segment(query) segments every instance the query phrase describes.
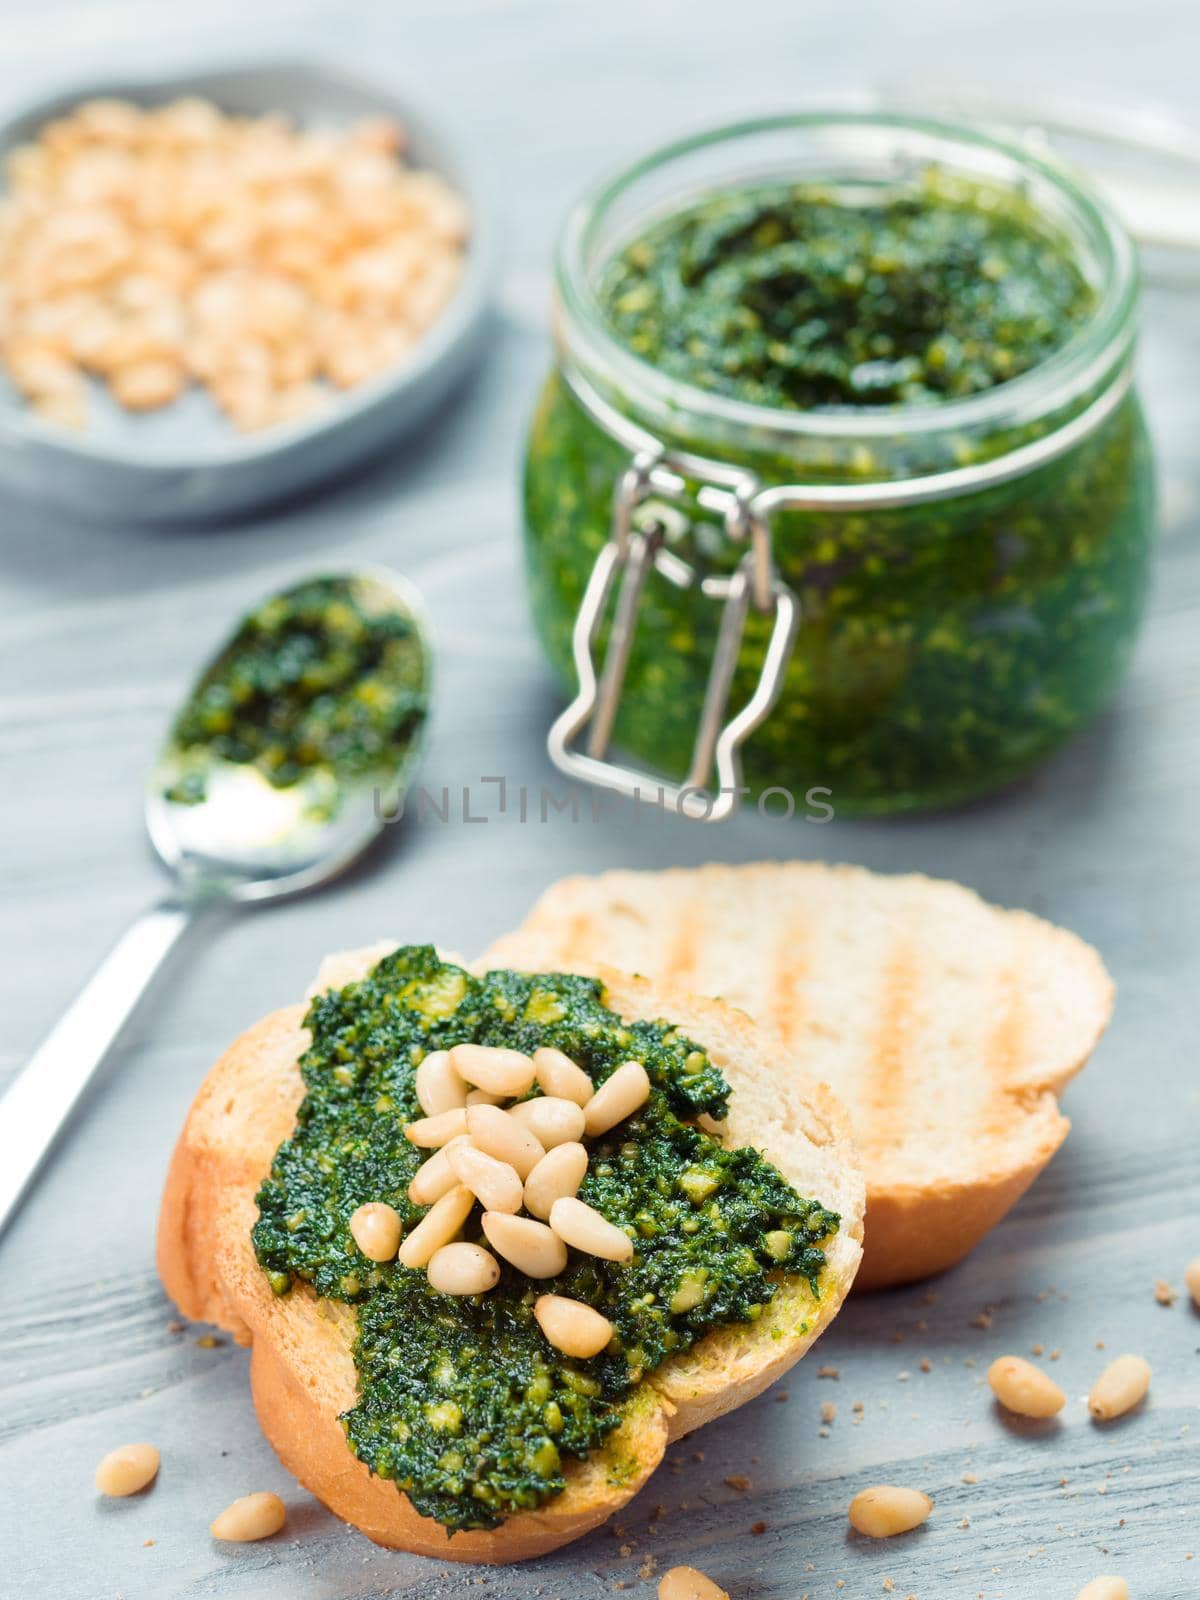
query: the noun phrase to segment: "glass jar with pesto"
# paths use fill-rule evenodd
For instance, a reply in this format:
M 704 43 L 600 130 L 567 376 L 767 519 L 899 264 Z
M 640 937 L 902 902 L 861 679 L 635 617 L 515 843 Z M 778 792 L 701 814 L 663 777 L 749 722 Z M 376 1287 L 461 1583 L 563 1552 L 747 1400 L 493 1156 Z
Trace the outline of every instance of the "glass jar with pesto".
M 835 812 L 876 813 L 960 803 L 1025 775 L 1106 703 L 1126 664 L 1144 606 L 1153 526 L 1153 465 L 1131 378 L 1139 290 L 1134 248 L 1108 208 L 1077 176 L 1040 153 L 970 130 L 908 118 L 826 113 L 758 121 L 706 134 L 657 153 L 593 193 L 568 220 L 557 261 L 556 360 L 531 422 L 524 495 L 528 576 L 536 625 L 552 664 L 579 693 L 551 734 L 551 752 L 565 771 L 627 792 L 664 793 L 698 817 L 728 814 L 742 793 L 830 791 Z

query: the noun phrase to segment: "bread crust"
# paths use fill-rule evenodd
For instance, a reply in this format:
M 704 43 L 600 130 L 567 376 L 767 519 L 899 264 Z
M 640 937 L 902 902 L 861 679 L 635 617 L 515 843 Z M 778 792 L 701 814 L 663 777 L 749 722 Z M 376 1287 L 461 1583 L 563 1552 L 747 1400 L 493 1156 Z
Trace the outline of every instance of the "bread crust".
M 536 1511 L 517 1513 L 496 1529 L 449 1534 L 353 1456 L 337 1419 L 355 1400 L 352 1308 L 320 1300 L 304 1285 L 276 1298 L 255 1259 L 249 1233 L 258 1213 L 253 1198 L 279 1144 L 291 1132 L 303 1090 L 296 1064 L 308 1041 L 301 1005 L 273 1013 L 242 1035 L 213 1067 L 193 1103 L 170 1164 L 159 1218 L 156 1260 L 164 1287 L 188 1318 L 217 1324 L 250 1349 L 251 1389 L 260 1425 L 285 1466 L 332 1511 L 381 1545 L 459 1562 L 508 1563 L 536 1557 L 583 1535 L 613 1514 L 643 1487 L 672 1440 L 754 1397 L 798 1361 L 839 1308 L 860 1261 L 865 1190 L 844 1112 L 824 1085 L 794 1086 L 781 1097 L 774 1082 L 761 1097 L 773 1110 L 760 1114 L 755 1077 L 765 1080 L 775 1061 L 752 1022 L 732 1008 L 606 972 L 607 1003 L 627 1019 L 666 1015 L 704 1042 L 735 1083 L 729 1136 L 764 1147 L 788 1177 L 842 1213 L 844 1222 L 831 1247 L 825 1292 L 818 1305 L 805 1285 L 786 1286 L 753 1329 L 715 1330 L 684 1357 L 673 1359 L 636 1389 L 620 1428 L 586 1462 L 567 1464 L 567 1488 Z M 327 969 L 343 982 L 367 969 L 380 952 L 376 949 Z
M 864 1260 L 854 1288 L 865 1290 L 917 1281 L 955 1266 L 1023 1195 L 1065 1139 L 1070 1126 L 1056 1099 L 1087 1059 L 1112 1015 L 1113 985 L 1097 952 L 1073 934 L 1027 913 L 996 908 L 962 886 L 917 875 L 881 875 L 855 867 L 803 862 L 764 862 L 647 872 L 623 871 L 560 880 L 543 893 L 520 928 L 491 946 L 489 961 L 584 970 L 609 960 L 657 979 L 723 995 L 753 1014 L 800 1070 L 829 1081 L 851 1115 L 868 1181 L 868 1217 Z M 972 1090 L 966 1110 L 938 1108 L 965 1087 Z

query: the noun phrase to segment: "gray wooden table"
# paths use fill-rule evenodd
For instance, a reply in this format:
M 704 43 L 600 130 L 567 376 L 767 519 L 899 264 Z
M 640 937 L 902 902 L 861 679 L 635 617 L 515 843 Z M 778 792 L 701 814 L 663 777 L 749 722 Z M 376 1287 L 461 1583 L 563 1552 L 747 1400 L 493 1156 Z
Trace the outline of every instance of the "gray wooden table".
M 921 1600 L 1067 1600 L 1097 1571 L 1124 1572 L 1138 1600 L 1171 1600 L 1200 1591 L 1200 1317 L 1153 1297 L 1200 1248 L 1196 1042 L 1200 893 L 1196 835 L 1200 740 L 1200 295 L 1193 280 L 1149 293 L 1142 376 L 1163 465 L 1163 529 L 1153 615 L 1118 705 L 1033 781 L 998 800 L 946 818 L 816 828 L 744 818 L 720 831 L 648 819 L 636 827 L 497 818 L 404 826 L 372 864 L 319 898 L 234 919 L 193 939 L 140 1013 L 0 1250 L 0 1596 L 86 1600 L 216 1596 L 257 1600 L 437 1596 L 480 1583 L 494 1596 L 587 1597 L 618 1588 L 649 1595 L 648 1565 L 694 1560 L 741 1597 L 919 1595 Z M 993 898 L 1059 918 L 1101 947 L 1120 985 L 1116 1022 L 1068 1103 L 1075 1131 L 1035 1190 L 965 1266 L 932 1288 L 854 1301 L 813 1358 L 782 1387 L 686 1444 L 614 1527 L 530 1568 L 481 1574 L 377 1550 L 314 1503 L 278 1465 L 253 1423 L 243 1351 L 175 1330 L 151 1262 L 155 1204 L 171 1143 L 199 1079 L 222 1045 L 259 1014 L 300 994 L 323 952 L 390 934 L 474 951 L 517 920 L 543 884 L 565 871 L 767 855 L 816 856 L 956 876 Z M 494 773 L 535 787 L 552 781 L 541 742 L 556 698 L 529 636 L 519 574 L 514 470 L 522 428 L 546 355 L 547 264 L 558 219 L 583 180 L 677 129 L 848 85 L 920 75 L 1194 103 L 1200 17 L 1190 0 L 1145 0 L 1136 8 L 1007 0 L 966 7 L 949 0 L 760 0 L 590 4 L 301 0 L 2 2 L 0 32 L 6 93 L 105 65 L 151 67 L 229 52 L 315 53 L 420 85 L 492 155 L 508 241 L 487 364 L 426 438 L 336 491 L 247 525 L 169 535 L 76 527 L 17 503 L 0 502 L 0 950 L 0 1079 L 18 1067 L 121 927 L 161 886 L 141 835 L 138 790 L 168 712 L 196 664 L 238 610 L 286 576 L 334 556 L 392 561 L 425 589 L 439 632 L 440 696 L 426 782 L 456 791 Z M 1071 1399 L 1061 1425 L 1032 1432 L 999 1419 L 982 1380 L 988 1360 L 1040 1344 Z M 878 1480 L 920 1484 L 938 1503 L 923 1533 L 873 1548 L 847 1539 L 844 1508 L 855 1489 Z M 1146 1412 L 1103 1434 L 1087 1422 L 1081 1398 L 1107 1356 L 1127 1348 L 1148 1355 L 1156 1377 Z M 287 1533 L 263 1546 L 221 1548 L 205 1532 L 214 1512 L 250 1488 L 277 1488 L 291 1508 Z M 95 1460 L 114 1443 L 153 1439 L 164 1462 L 153 1492 L 130 1502 L 99 1503 L 90 1486 Z

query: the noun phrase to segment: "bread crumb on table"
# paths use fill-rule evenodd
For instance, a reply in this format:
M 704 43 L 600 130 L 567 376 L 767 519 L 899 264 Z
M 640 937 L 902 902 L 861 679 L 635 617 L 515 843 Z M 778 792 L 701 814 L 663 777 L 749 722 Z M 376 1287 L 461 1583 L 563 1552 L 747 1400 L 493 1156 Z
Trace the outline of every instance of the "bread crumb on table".
M 1173 1306 L 1178 1298 L 1178 1293 L 1164 1279 L 1156 1279 L 1154 1287 L 1154 1298 L 1158 1304 L 1167 1307 Z
M 840 1377 L 840 1369 L 834 1366 L 828 1365 L 823 1365 L 818 1367 L 817 1378 L 837 1381 Z

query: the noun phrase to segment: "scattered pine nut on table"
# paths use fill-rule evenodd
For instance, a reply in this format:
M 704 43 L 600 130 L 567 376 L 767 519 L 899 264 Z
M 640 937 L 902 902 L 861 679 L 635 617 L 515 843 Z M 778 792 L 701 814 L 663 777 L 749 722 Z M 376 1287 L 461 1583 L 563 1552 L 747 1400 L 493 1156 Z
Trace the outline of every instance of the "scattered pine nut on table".
M 658 1585 L 658 1600 L 729 1600 L 729 1594 L 703 1573 L 690 1566 L 677 1566 L 664 1573 Z
M 1149 1390 L 1152 1374 L 1149 1364 L 1140 1356 L 1126 1354 L 1119 1357 L 1111 1363 L 1094 1383 L 1088 1398 L 1088 1406 L 1091 1416 L 1098 1421 L 1111 1421 L 1127 1413 L 1142 1401 Z
M 117 1447 L 105 1455 L 97 1466 L 95 1474 L 95 1486 L 100 1493 L 108 1497 L 125 1497 L 139 1492 L 147 1487 L 156 1477 L 160 1464 L 160 1453 L 154 1445 L 142 1442 Z
M 859 1533 L 871 1538 L 889 1538 L 911 1531 L 925 1522 L 933 1508 L 933 1501 L 922 1492 L 900 1486 L 880 1485 L 862 1491 L 851 1500 L 848 1513 L 851 1526 Z
M 1118 1576 L 1107 1575 L 1098 1577 L 1088 1582 L 1079 1592 L 1075 1600 L 1129 1600 L 1129 1589 L 1124 1579 Z
M 998 1401 L 1011 1413 L 1033 1419 L 1046 1419 L 1057 1415 L 1066 1404 L 1066 1394 L 1048 1375 L 1027 1360 L 1011 1355 L 997 1358 L 988 1369 L 988 1382 Z
M 219 1541 L 239 1543 L 252 1542 L 271 1537 L 282 1529 L 286 1520 L 286 1509 L 280 1497 L 272 1492 L 258 1491 L 238 1498 L 216 1517 L 210 1526 L 210 1535 Z

